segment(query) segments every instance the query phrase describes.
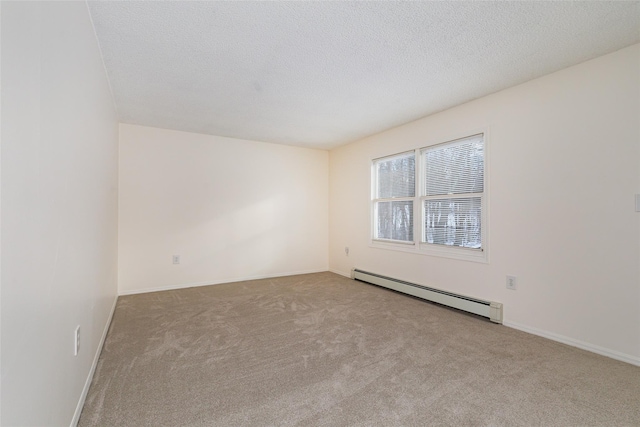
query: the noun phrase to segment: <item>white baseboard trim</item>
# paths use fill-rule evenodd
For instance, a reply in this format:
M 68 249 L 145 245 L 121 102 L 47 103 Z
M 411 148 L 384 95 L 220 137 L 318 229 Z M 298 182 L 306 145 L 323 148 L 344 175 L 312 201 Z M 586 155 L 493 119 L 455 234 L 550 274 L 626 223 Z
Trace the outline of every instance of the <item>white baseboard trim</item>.
M 329 270 L 330 272 L 349 278 L 351 278 L 351 274 L 350 272 L 346 273 L 338 270 L 330 269 Z
M 317 273 L 329 271 L 325 268 L 320 270 L 306 270 L 265 275 L 249 276 L 229 278 L 200 282 L 171 285 L 143 289 L 119 291 L 118 295 L 123 296 L 128 295 L 148 293 L 161 291 L 181 289 L 195 287 L 215 285 L 229 283 L 251 280 L 256 280 L 287 276 Z
M 595 345 L 571 338 L 550 332 L 527 326 L 518 323 L 505 320 L 502 325 L 509 327 L 539 336 L 588 351 L 617 360 L 628 363 L 633 365 L 640 366 L 640 357 L 638 357 L 619 352 Z
M 71 422 L 70 427 L 76 427 L 78 423 L 94 374 L 109 329 L 115 310 L 117 302 L 117 296 L 114 301 L 104 329 L 96 352 L 87 378 Z

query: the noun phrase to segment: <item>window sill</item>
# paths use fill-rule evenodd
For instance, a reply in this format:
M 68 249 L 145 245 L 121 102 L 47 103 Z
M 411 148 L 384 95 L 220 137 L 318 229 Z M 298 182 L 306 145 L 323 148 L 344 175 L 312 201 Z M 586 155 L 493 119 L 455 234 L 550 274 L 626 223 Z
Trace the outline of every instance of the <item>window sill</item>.
M 371 240 L 368 246 L 372 248 L 396 251 L 428 256 L 434 256 L 444 258 L 483 263 L 489 263 L 488 252 L 486 248 L 483 250 L 443 246 L 438 246 L 421 243 L 420 244 L 410 243 L 402 243 L 388 242 L 377 240 Z

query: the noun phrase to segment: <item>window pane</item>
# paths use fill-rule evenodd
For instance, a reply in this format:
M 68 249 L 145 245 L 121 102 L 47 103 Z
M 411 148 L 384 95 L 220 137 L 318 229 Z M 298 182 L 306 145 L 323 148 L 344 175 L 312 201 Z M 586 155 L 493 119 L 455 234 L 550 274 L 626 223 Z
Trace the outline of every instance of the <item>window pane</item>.
M 377 194 L 375 198 L 391 198 L 414 197 L 415 193 L 415 156 L 412 152 L 411 154 L 404 154 L 397 156 L 376 161 Z
M 469 198 L 435 199 L 424 201 L 424 212 L 425 224 L 423 240 L 428 243 L 471 248 L 482 248 L 481 221 L 481 212 L 482 202 L 481 197 L 471 197 Z
M 388 239 L 411 242 L 413 241 L 413 201 L 391 201 L 389 202 L 380 202 L 376 203 L 376 238 L 383 239 Z
M 480 135 L 446 145 L 425 149 L 422 154 L 425 167 L 424 178 L 426 196 L 454 194 L 483 193 L 484 175 L 484 162 L 483 137 Z

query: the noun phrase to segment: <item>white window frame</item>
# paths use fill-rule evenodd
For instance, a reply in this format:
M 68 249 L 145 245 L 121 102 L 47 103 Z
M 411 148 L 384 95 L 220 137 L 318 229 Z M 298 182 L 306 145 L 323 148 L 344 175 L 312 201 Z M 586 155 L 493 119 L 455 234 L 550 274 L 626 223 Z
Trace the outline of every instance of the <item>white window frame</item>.
M 382 244 L 388 244 L 416 247 L 416 222 L 416 207 L 418 192 L 418 187 L 416 179 L 418 177 L 417 172 L 418 164 L 420 160 L 416 155 L 416 150 L 411 150 L 377 158 L 372 160 L 371 165 L 371 231 L 372 241 Z M 378 184 L 376 167 L 378 162 L 386 159 L 413 154 L 415 167 L 414 186 L 414 197 L 408 197 L 377 198 L 378 191 L 377 184 Z M 379 202 L 400 202 L 402 201 L 411 201 L 413 204 L 412 221 L 413 219 L 413 234 L 412 241 L 408 241 L 376 238 L 376 232 L 377 216 L 376 207 Z
M 371 160 L 371 213 L 370 217 L 371 231 L 370 247 L 375 248 L 389 250 L 468 261 L 485 263 L 489 263 L 489 162 L 490 158 L 488 129 L 484 129 L 474 132 L 470 132 L 450 138 L 432 142 L 416 149 L 402 152 L 392 155 L 375 158 Z M 422 174 L 424 168 L 422 154 L 423 150 L 439 145 L 444 145 L 472 137 L 477 135 L 483 135 L 484 169 L 484 189 L 481 199 L 482 215 L 481 219 L 482 249 L 477 249 L 448 246 L 423 242 L 425 218 L 423 206 L 424 200 L 431 197 L 423 196 L 425 183 Z M 375 162 L 382 159 L 411 151 L 415 152 L 415 196 L 406 200 L 413 200 L 413 227 L 414 237 L 413 242 L 406 242 L 374 238 L 376 222 L 375 202 L 380 199 L 375 199 L 376 193 L 376 181 Z

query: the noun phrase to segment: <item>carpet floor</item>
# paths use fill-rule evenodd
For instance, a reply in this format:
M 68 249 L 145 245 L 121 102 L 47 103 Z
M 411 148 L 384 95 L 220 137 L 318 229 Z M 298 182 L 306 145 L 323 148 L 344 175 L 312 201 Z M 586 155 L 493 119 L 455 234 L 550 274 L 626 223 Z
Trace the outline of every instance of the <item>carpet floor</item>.
M 486 321 L 480 318 L 330 273 L 318 273 L 120 297 L 79 422 L 79 427 L 96 426 L 640 426 L 640 368 Z

